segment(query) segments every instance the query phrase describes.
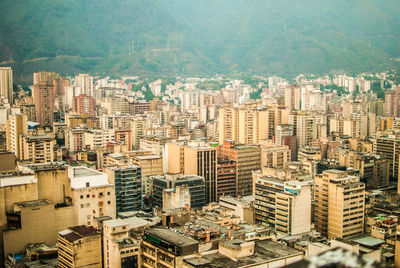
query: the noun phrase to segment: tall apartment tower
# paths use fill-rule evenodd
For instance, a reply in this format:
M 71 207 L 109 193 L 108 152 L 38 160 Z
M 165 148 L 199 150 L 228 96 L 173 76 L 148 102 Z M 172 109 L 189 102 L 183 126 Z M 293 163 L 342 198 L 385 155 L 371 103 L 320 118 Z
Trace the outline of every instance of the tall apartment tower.
M 365 184 L 360 181 L 359 177 L 347 175 L 346 171 L 332 170 L 326 170 L 320 175 L 315 177 L 315 207 L 314 220 L 316 229 L 330 239 L 339 237 L 342 238 L 362 234 L 364 230 L 365 193 Z
M 93 77 L 87 74 L 80 74 L 77 76 L 75 76 L 75 86 L 79 87 L 81 89 L 81 93 L 84 94 L 91 96 L 94 96 Z
M 301 108 L 301 88 L 295 86 L 291 86 L 285 89 L 285 106 L 289 108 L 291 110 L 289 111 L 296 110 L 300 110 Z
M 14 153 L 17 157 L 19 160 L 20 158 L 20 142 L 19 140 L 21 135 L 24 135 L 28 133 L 28 131 L 27 116 L 22 114 L 16 114 L 14 115 L 10 115 L 9 119 L 7 120 L 6 127 L 6 132 L 7 150 Z
M 4 97 L 3 98 L 8 100 L 8 103 L 13 104 L 13 72 L 11 68 L 12 67 L 0 67 L 0 97 Z
M 52 82 L 47 81 L 43 81 L 33 86 L 33 99 L 36 109 L 36 119 L 40 126 L 52 126 L 54 121 L 54 86 Z
M 89 116 L 95 116 L 94 109 L 94 101 L 93 97 L 83 94 L 78 95 L 80 96 L 73 96 L 72 104 L 72 108 L 76 113 L 81 114 L 85 114 Z

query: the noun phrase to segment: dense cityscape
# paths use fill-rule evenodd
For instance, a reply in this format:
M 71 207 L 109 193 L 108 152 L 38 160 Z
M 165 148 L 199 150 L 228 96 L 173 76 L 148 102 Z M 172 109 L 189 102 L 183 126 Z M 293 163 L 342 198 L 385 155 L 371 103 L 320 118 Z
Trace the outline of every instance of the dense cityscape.
M 400 267 L 400 170 L 400 85 L 396 71 L 376 73 L 313 75 L 298 75 L 292 78 L 273 76 L 249 76 L 243 79 L 219 75 L 207 78 L 191 77 L 149 79 L 134 75 L 117 77 L 82 74 L 67 76 L 47 71 L 34 72 L 31 86 L 16 85 L 12 67 L 0 67 L 0 266 L 13 267 L 233 267 Z

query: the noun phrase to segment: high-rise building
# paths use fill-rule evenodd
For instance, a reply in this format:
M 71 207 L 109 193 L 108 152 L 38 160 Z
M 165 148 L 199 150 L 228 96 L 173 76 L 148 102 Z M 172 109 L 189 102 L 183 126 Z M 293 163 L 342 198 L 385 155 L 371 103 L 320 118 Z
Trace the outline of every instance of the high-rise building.
M 107 168 L 105 172 L 109 175 L 109 181 L 113 184 L 115 188 L 116 202 L 116 210 L 117 214 L 123 212 L 138 210 L 142 209 L 142 174 L 140 166 L 131 165 L 130 167 L 124 168 L 113 167 Z
M 395 267 L 400 267 L 400 226 L 399 224 L 396 228 L 396 234 L 395 251 Z
M 325 170 L 322 174 L 315 177 L 315 207 L 314 220 L 316 229 L 324 235 L 328 236 L 328 238 L 342 238 L 362 234 L 364 230 L 365 196 L 365 184 L 360 181 L 359 177 L 347 175 L 346 171 L 332 170 Z
M 237 144 L 233 141 L 227 140 L 222 144 L 224 145 L 218 147 L 218 157 L 222 157 L 234 161 L 236 165 L 236 194 L 239 196 L 245 196 L 253 194 L 252 189 L 253 181 L 252 176 L 252 172 L 261 169 L 261 158 L 260 147 L 256 146 L 250 146 Z
M 219 109 L 219 137 L 218 141 L 221 145 L 224 140 L 232 140 L 236 142 L 251 145 L 259 143 L 260 140 L 273 138 L 275 134 L 275 127 L 279 122 L 275 107 L 262 107 L 264 106 L 256 107 L 252 106 L 236 107 L 231 106 L 226 106 Z
M 217 166 L 217 197 L 218 199 L 223 196 L 233 196 L 233 197 L 237 196 L 237 180 L 236 161 L 223 157 L 218 157 Z
M 20 156 L 20 144 L 19 139 L 21 135 L 24 135 L 28 133 L 28 126 L 27 119 L 26 115 L 20 114 L 16 114 L 14 115 L 10 115 L 9 120 L 7 120 L 6 127 L 7 150 L 14 153 L 17 157 L 19 160 Z
M 33 89 L 32 93 L 36 111 L 36 119 L 40 126 L 53 126 L 54 118 L 54 86 L 51 80 L 51 83 L 47 82 L 41 82 L 38 84 L 33 85 Z
M 289 108 L 291 110 L 289 111 L 296 110 L 300 110 L 301 108 L 301 87 L 291 86 L 285 89 L 285 106 Z
M 286 163 L 291 161 L 291 153 L 289 147 L 284 145 L 283 146 L 277 145 L 273 143 L 267 142 L 263 142 L 261 145 L 261 166 L 264 167 L 284 168 L 286 164 Z
M 0 67 L 0 98 L 3 98 L 7 100 L 9 104 L 13 104 L 13 72 L 11 67 Z
M 75 77 L 75 86 L 79 87 L 81 89 L 81 93 L 90 96 L 94 96 L 94 90 L 93 81 L 93 77 L 88 74 L 80 74 L 76 76 Z
M 377 137 L 374 141 L 374 153 L 382 156 L 389 161 L 389 175 L 392 180 L 396 179 L 398 178 L 399 170 L 399 162 L 400 156 L 399 158 L 400 150 L 400 139 L 394 136 L 389 135 L 391 136 L 381 136 Z
M 317 123 L 317 119 L 315 115 L 302 113 L 294 114 L 289 116 L 289 124 L 293 125 L 294 129 L 294 134 L 297 138 L 297 147 L 299 150 L 306 146 L 310 145 L 312 141 L 318 139 Z
M 102 252 L 101 233 L 93 227 L 83 225 L 79 226 L 71 227 L 58 233 L 57 246 L 58 244 L 58 253 L 59 267 L 63 268 L 92 267 L 102 267 Z
M 81 115 L 81 114 L 85 114 L 91 116 L 95 116 L 94 107 L 94 101 L 93 97 L 84 94 L 80 94 L 80 95 L 76 97 L 74 95 L 72 102 L 72 109 L 77 113 Z

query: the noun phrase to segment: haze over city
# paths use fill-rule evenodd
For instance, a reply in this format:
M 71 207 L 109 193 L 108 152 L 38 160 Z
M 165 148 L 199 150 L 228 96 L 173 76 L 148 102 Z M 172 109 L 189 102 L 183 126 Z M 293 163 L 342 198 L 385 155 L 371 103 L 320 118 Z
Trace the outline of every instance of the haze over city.
M 145 0 L 51 0 L 0 0 L 0 267 L 103 267 L 212 268 L 233 267 L 400 267 L 400 2 L 396 0 L 319 1 L 315 0 L 216 0 Z

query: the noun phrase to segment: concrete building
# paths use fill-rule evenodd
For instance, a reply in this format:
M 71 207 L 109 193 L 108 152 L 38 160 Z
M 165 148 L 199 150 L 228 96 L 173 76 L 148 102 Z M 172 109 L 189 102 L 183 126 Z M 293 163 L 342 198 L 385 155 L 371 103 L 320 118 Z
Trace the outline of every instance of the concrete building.
M 114 185 L 109 183 L 107 174 L 86 167 L 81 166 L 77 167 L 68 167 L 68 176 L 71 182 L 71 194 L 74 205 L 74 216 L 76 225 L 93 225 L 94 218 L 108 216 L 115 218 L 116 214 L 116 201 Z
M 130 225 L 127 221 L 120 219 L 115 219 L 111 220 L 103 221 L 103 249 L 104 263 L 103 267 L 110 268 L 134 268 L 138 267 L 139 261 L 139 243 L 135 240 L 129 236 Z
M 189 187 L 188 185 L 183 185 L 181 186 L 175 186 L 175 188 L 171 189 L 164 189 L 162 193 L 162 198 L 163 202 L 162 209 L 165 210 L 172 210 L 181 208 L 185 208 L 189 209 L 190 207 L 191 201 L 191 197 Z
M 132 163 L 140 167 L 142 171 L 142 176 L 145 180 L 151 176 L 156 175 L 163 175 L 163 161 L 162 156 L 150 154 L 152 155 L 148 155 L 136 156 L 132 157 Z
M 110 183 L 115 185 L 116 207 L 116 213 L 126 212 L 130 211 L 139 210 L 142 208 L 142 171 L 140 167 L 135 165 L 131 165 L 125 168 L 112 167 L 106 168 L 105 172 L 108 174 Z
M 13 94 L 13 72 L 11 67 L 0 67 L 0 98 L 3 98 L 7 100 L 9 104 L 13 104 L 14 103 Z
M 262 142 L 260 148 L 261 146 L 261 166 L 272 167 L 277 168 L 281 168 L 281 169 L 285 167 L 286 163 L 291 161 L 291 153 L 289 147 L 285 145 L 277 145 L 273 143 L 266 142 Z
M 102 267 L 102 261 L 101 234 L 96 228 L 82 225 L 83 226 L 75 226 L 59 232 L 57 241 L 58 247 L 58 253 L 59 267 L 63 268 L 80 267 Z
M 389 161 L 389 168 L 390 178 L 393 180 L 398 178 L 399 170 L 399 166 L 400 156 L 399 158 L 400 150 L 400 139 L 394 136 L 394 135 L 385 136 L 381 135 L 383 136 L 378 136 L 374 141 L 374 154 L 377 154 L 382 156 Z
M 19 160 L 20 156 L 20 144 L 19 139 L 20 135 L 24 135 L 28 133 L 28 126 L 27 119 L 26 115 L 16 114 L 14 115 L 10 115 L 6 125 L 6 132 L 7 150 L 14 153 L 17 157 Z
M 219 203 L 221 207 L 229 209 L 233 211 L 233 214 L 239 217 L 241 221 L 244 221 L 250 224 L 254 224 L 254 205 L 253 207 L 254 200 L 253 196 L 249 196 L 245 197 L 237 198 L 229 196 L 224 196 L 219 198 Z
M 98 148 L 105 147 L 107 144 L 115 141 L 115 138 L 114 131 L 112 130 L 105 131 L 101 130 L 92 130 L 90 131 L 86 131 L 84 132 L 83 141 L 83 147 L 90 150 L 95 150 L 93 149 Z
M 141 247 L 141 254 L 140 261 L 141 267 L 163 267 L 174 268 L 183 267 L 183 257 L 197 253 L 199 246 L 199 242 L 191 238 L 173 231 L 174 230 L 159 228 L 153 228 L 145 230 L 145 235 Z
M 276 192 L 275 205 L 275 232 L 288 235 L 296 235 L 308 232 L 311 230 L 311 182 L 289 181 L 284 183 L 284 192 Z
M 396 228 L 396 234 L 395 251 L 395 267 L 400 267 L 400 226 L 399 224 Z
M 297 148 L 302 149 L 303 147 L 311 145 L 311 141 L 318 139 L 317 123 L 317 119 L 314 115 L 310 114 L 310 115 L 303 113 L 299 113 L 297 114 L 293 114 L 289 116 L 289 124 L 294 125 L 294 134 L 297 138 Z
M 345 171 L 333 170 L 325 170 L 322 174 L 315 177 L 315 205 L 314 220 L 316 229 L 329 238 L 346 237 L 363 233 L 364 228 L 365 194 L 365 184 L 360 182 L 359 177 L 351 176 L 347 175 Z
M 219 201 L 222 196 L 237 196 L 237 180 L 236 161 L 231 160 L 223 157 L 218 157 L 217 166 L 217 198 Z
M 39 134 L 34 136 L 26 135 L 21 135 L 19 140 L 20 144 L 19 148 L 20 152 L 19 154 L 20 160 L 25 163 L 39 163 L 54 162 L 54 147 L 55 141 L 53 137 L 48 135 L 43 135 Z
M 286 88 L 285 89 L 285 98 L 284 100 L 285 106 L 289 108 L 290 110 L 291 111 L 296 110 L 300 110 L 301 108 L 301 87 L 291 86 Z
M 40 126 L 53 126 L 54 118 L 54 86 L 52 80 L 49 82 L 42 82 L 33 85 L 32 95 L 35 106 L 36 115 L 36 119 Z
M 190 208 L 200 208 L 206 204 L 205 193 L 205 187 L 204 178 L 199 176 L 193 175 L 169 174 L 165 174 L 165 176 L 153 176 L 153 192 L 154 204 L 159 207 L 163 207 L 163 189 L 174 189 L 179 186 L 180 187 L 187 185 L 189 186 L 190 200 Z
M 83 151 L 84 147 L 84 136 L 85 130 L 80 128 L 74 128 L 76 129 L 71 129 L 67 130 L 65 140 L 65 145 L 69 152 L 72 152 Z
M 93 77 L 87 74 L 80 74 L 76 76 L 74 82 L 75 86 L 79 87 L 82 93 L 82 94 L 86 94 L 86 95 L 95 97 L 94 90 L 93 81 Z

